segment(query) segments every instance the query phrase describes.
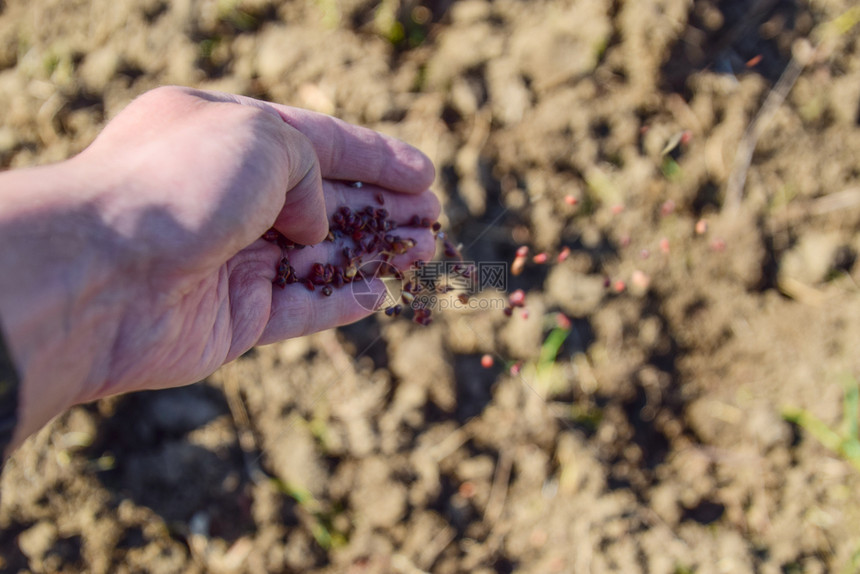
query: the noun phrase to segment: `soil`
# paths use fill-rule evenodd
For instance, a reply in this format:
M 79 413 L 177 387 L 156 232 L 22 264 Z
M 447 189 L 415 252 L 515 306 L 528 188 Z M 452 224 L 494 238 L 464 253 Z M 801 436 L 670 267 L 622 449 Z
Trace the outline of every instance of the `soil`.
M 8 0 L 0 5 L 0 161 L 5 169 L 61 160 L 83 149 L 130 100 L 152 87 L 172 83 L 217 89 L 319 110 L 399 137 L 423 149 L 436 162 L 444 226 L 470 261 L 511 263 L 520 244 L 549 255 L 549 264 L 528 263 L 505 287 L 527 291 L 527 313 L 502 314 L 503 293 L 488 288 L 465 309 L 439 309 L 429 328 L 379 315 L 348 327 L 253 350 L 200 383 L 180 389 L 131 395 L 76 407 L 31 439 L 6 465 L 0 485 L 0 571 L 401 573 L 578 572 L 718 573 L 860 572 L 860 478 L 848 455 L 832 451 L 784 414 L 792 407 L 840 429 L 845 384 L 860 376 L 860 182 L 860 18 L 852 0 L 826 2 L 713 0 L 433 0 L 277 2 L 266 0 Z M 764 104 L 785 71 L 800 63 L 801 74 L 779 107 Z M 760 109 L 764 112 L 748 170 L 735 160 Z M 550 334 L 561 312 L 572 326 L 556 357 Z M 746 175 L 741 194 L 727 192 L 731 177 Z M 493 368 L 480 366 L 487 352 L 496 358 Z

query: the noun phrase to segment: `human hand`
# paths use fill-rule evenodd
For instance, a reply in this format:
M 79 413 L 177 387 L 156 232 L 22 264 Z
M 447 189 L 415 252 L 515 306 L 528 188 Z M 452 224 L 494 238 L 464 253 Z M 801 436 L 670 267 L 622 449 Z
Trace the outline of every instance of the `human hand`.
M 25 389 L 25 410 L 39 411 L 37 426 L 70 405 L 126 391 L 176 386 L 197 381 L 254 346 L 353 322 L 369 314 L 344 288 L 326 299 L 296 283 L 281 289 L 272 285 L 281 249 L 259 238 L 270 226 L 297 243 L 317 244 L 327 235 L 329 216 L 342 204 L 356 209 L 371 204 L 380 192 L 392 219 L 404 226 L 413 214 L 435 220 L 441 208 L 428 188 L 435 174 L 428 159 L 406 144 L 319 114 L 234 96 L 179 88 L 161 88 L 143 95 L 115 118 L 85 152 L 57 167 L 44 169 L 39 180 L 39 207 L 25 231 L 11 223 L 49 272 L 33 278 L 23 272 L 16 287 L 0 282 L 0 310 L 14 355 L 28 382 L 63 381 L 63 391 L 41 403 Z M 290 262 L 303 275 L 313 262 L 334 261 L 342 246 L 324 243 L 295 252 Z M 416 246 L 394 262 L 401 267 L 434 254 L 434 239 L 427 228 L 407 228 L 402 233 L 416 240 Z M 27 171 L 4 174 L 9 185 L 26 183 Z M 54 308 L 31 313 L 40 299 Z M 347 185 L 351 180 L 365 183 L 360 190 Z

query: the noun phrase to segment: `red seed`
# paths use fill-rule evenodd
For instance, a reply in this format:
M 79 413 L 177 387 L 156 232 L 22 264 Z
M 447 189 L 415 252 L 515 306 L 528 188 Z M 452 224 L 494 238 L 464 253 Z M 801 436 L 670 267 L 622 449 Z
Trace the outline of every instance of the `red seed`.
M 569 256 L 570 254 L 570 248 L 568 247 L 564 247 L 560 253 L 558 254 L 557 261 L 560 263 L 564 262 Z
M 526 246 L 521 246 L 517 249 L 516 253 L 516 257 L 525 257 L 527 256 L 529 252 L 529 248 Z
M 519 362 L 515 362 L 517 363 L 512 364 L 509 370 L 511 376 L 518 376 L 521 370 L 521 363 Z
M 672 214 L 676 210 L 676 205 L 674 201 L 670 199 L 664 202 L 661 207 L 661 215 L 665 217 Z
M 526 296 L 522 289 L 518 289 L 509 295 L 509 305 L 512 307 L 521 307 L 525 305 Z
M 571 195 L 566 195 L 564 199 L 564 200 L 566 204 L 571 206 L 575 206 L 578 204 L 578 200 L 575 196 Z
M 568 330 L 573 326 L 570 320 L 567 316 L 560 312 L 556 314 L 556 322 L 559 328 L 563 329 Z
M 660 239 L 659 244 L 660 249 L 662 253 L 667 254 L 671 253 L 670 252 L 670 243 L 668 239 L 664 237 Z
M 481 366 L 486 369 L 491 368 L 494 364 L 494 360 L 492 355 L 488 354 L 484 354 L 481 358 Z
M 379 191 L 375 196 L 376 201 L 381 205 L 385 205 L 385 200 L 383 194 Z
M 623 280 L 619 279 L 614 282 L 613 286 L 613 290 L 617 293 L 622 293 L 626 288 L 626 284 Z
M 537 264 L 541 264 L 546 263 L 548 257 L 546 253 L 542 252 L 537 254 L 533 257 L 533 262 Z
M 708 221 L 705 219 L 701 219 L 696 222 L 695 228 L 695 232 L 699 235 L 703 235 L 707 232 L 708 228 Z
M 763 57 L 762 54 L 758 54 L 750 59 L 745 64 L 747 68 L 751 68 L 755 66 L 760 63 Z

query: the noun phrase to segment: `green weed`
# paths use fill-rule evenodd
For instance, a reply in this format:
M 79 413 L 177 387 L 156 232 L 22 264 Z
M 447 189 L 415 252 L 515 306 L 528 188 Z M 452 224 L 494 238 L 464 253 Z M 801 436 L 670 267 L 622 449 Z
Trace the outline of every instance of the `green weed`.
M 842 381 L 844 390 L 843 407 L 843 420 L 837 429 L 832 429 L 819 419 L 804 409 L 789 407 L 783 410 L 782 414 L 784 419 L 801 427 L 808 432 L 827 448 L 835 453 L 860 471 L 860 436 L 857 431 L 860 426 L 858 407 L 860 400 L 860 389 L 856 380 L 851 375 L 845 375 Z

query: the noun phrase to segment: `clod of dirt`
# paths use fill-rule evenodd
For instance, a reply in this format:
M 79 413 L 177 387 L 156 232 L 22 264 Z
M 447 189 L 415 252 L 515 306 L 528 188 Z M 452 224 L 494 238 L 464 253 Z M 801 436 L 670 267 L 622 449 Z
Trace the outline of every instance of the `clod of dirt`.
M 803 235 L 798 243 L 783 256 L 778 275 L 779 282 L 783 282 L 789 278 L 811 286 L 821 282 L 826 279 L 828 273 L 832 271 L 836 253 L 840 245 L 840 234 L 836 232 L 829 232 L 819 233 L 811 232 Z

